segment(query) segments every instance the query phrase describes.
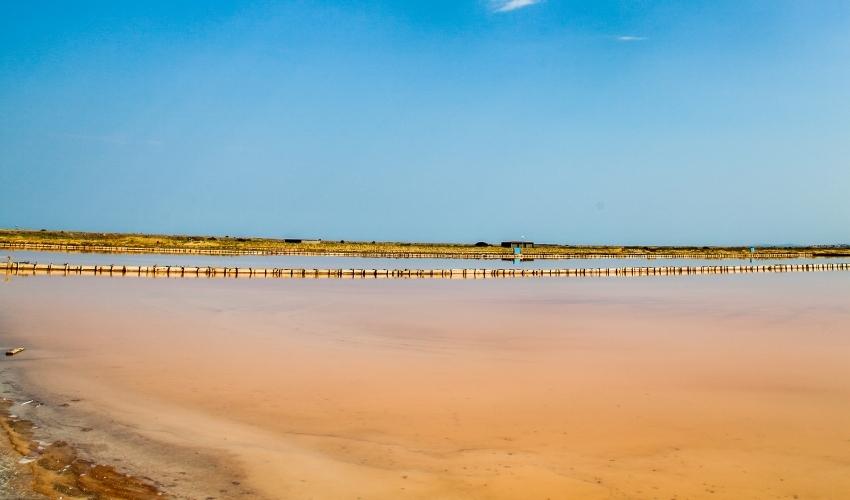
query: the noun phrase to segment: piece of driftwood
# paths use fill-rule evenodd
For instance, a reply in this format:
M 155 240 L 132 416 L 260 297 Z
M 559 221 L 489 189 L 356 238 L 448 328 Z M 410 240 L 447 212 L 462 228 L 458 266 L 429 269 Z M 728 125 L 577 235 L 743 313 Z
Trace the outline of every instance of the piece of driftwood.
M 17 347 L 6 351 L 6 356 L 11 356 L 19 353 L 25 350 L 25 348 L 23 347 Z

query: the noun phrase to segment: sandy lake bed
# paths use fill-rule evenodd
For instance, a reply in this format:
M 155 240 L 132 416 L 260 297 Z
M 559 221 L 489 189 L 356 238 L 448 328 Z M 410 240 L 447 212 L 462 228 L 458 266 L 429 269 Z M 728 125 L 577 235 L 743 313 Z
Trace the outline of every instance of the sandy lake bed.
M 850 282 L 845 273 L 597 279 L 317 281 L 199 280 L 91 277 L 14 277 L 0 284 L 0 345 L 26 345 L 26 352 L 0 361 L 8 398 L 35 398 L 40 404 L 18 409 L 38 425 L 39 439 L 68 441 L 83 455 L 150 481 L 168 495 L 195 498 L 836 498 L 850 496 Z

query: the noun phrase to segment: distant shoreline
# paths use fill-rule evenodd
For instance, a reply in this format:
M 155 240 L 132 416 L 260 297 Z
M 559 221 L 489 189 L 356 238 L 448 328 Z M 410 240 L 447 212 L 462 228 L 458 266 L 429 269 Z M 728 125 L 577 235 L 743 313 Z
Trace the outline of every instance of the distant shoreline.
M 448 243 L 360 242 L 305 240 L 310 242 L 291 243 L 281 239 L 261 238 L 110 233 L 99 233 L 64 231 L 0 230 L 0 249 L 114 253 L 148 253 L 216 255 L 290 255 L 394 258 L 504 259 L 514 257 L 513 248 L 482 242 L 472 244 Z M 522 256 L 537 259 L 600 258 L 628 258 L 632 257 L 655 258 L 778 258 L 841 257 L 850 256 L 850 246 L 781 246 L 759 247 L 753 253 L 748 246 L 626 246 L 604 245 L 597 246 L 537 244 L 533 247 L 521 249 Z

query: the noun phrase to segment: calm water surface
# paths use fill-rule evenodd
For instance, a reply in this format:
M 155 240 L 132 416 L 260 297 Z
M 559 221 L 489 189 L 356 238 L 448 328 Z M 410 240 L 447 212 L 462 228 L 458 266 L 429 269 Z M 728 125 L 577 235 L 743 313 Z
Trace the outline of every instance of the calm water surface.
M 197 255 L 140 254 L 82 253 L 27 251 L 0 251 L 0 258 L 9 256 L 16 261 L 103 265 L 141 265 L 261 268 L 352 269 L 450 269 L 468 268 L 487 269 L 523 268 L 530 269 L 565 269 L 611 267 L 648 267 L 722 265 L 747 265 L 751 262 L 758 265 L 850 262 L 850 258 L 780 259 L 757 259 L 752 261 L 744 259 L 658 259 L 636 258 L 614 259 L 542 259 L 521 261 L 493 259 L 426 259 L 310 256 L 219 256 Z
M 850 490 L 850 276 L 846 272 L 652 278 L 628 280 L 354 281 L 320 280 L 131 280 L 94 277 L 11 277 L 0 285 L 0 343 L 27 345 L 26 354 L 5 362 L 21 374 L 21 383 L 49 401 L 80 400 L 73 407 L 122 430 L 98 441 L 85 432 L 75 438 L 91 449 L 132 462 L 121 450 L 136 446 L 133 435 L 216 456 L 230 468 L 182 477 L 200 492 L 215 478 L 234 479 L 271 498 L 843 498 Z M 171 466 L 149 455 L 139 465 L 146 476 L 159 477 Z

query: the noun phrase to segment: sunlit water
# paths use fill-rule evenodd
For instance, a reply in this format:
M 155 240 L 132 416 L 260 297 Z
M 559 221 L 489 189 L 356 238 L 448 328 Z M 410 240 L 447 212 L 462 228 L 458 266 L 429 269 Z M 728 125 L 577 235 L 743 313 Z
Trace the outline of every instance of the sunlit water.
M 30 389 L 59 401 L 82 400 L 74 406 L 153 439 L 214 454 L 233 468 L 192 477 L 196 488 L 239 471 L 239 479 L 269 497 L 370 498 L 636 498 L 751 497 L 839 498 L 850 489 L 850 277 L 846 273 L 676 277 L 662 280 L 418 281 L 313 281 L 113 280 L 95 277 L 10 277 L 0 284 L 0 338 L 4 345 L 23 344 L 29 349 L 10 361 Z M 144 475 L 156 476 L 168 467 L 152 459 L 142 463 Z M 111 442 L 89 443 L 107 451 L 123 445 L 124 430 Z
M 189 266 L 212 267 L 322 269 L 455 269 L 463 268 L 492 269 L 522 268 L 527 269 L 561 269 L 627 267 L 704 266 L 795 264 L 850 262 L 850 258 L 754 259 L 663 259 L 641 258 L 593 259 L 539 259 L 535 260 L 495 259 L 436 259 L 301 256 L 256 256 L 252 255 L 236 256 L 94 253 L 78 253 L 27 251 L 0 251 L 0 258 L 7 256 L 16 261 L 64 264 Z

